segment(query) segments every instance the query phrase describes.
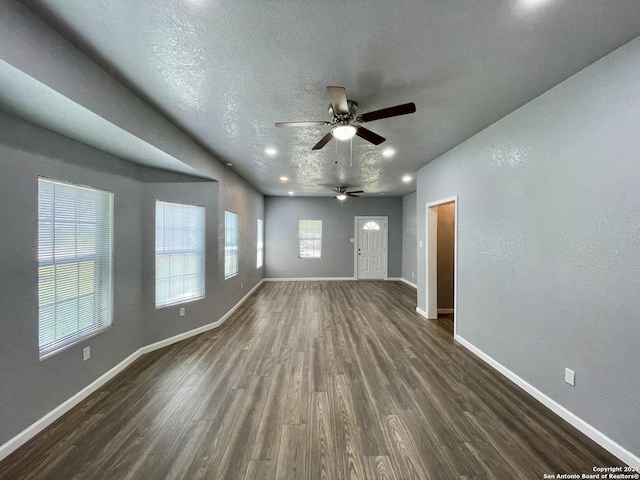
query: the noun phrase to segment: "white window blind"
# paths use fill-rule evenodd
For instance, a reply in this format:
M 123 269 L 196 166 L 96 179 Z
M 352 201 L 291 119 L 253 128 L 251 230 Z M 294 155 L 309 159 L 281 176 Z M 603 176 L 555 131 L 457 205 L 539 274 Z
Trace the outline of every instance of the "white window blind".
M 193 300 L 205 297 L 205 207 L 185 205 L 156 201 L 156 239 L 155 250 L 156 308 Z
M 257 219 L 257 268 L 263 267 L 264 245 L 264 241 L 263 220 L 261 219 Z
M 238 272 L 238 215 L 234 213 L 225 211 L 225 279 L 237 274 Z
M 38 183 L 39 334 L 39 356 L 43 359 L 64 348 L 109 327 L 112 322 L 112 278 L 113 194 L 105 191 L 63 183 L 41 178 Z
M 299 258 L 321 258 L 322 236 L 322 220 L 299 220 Z

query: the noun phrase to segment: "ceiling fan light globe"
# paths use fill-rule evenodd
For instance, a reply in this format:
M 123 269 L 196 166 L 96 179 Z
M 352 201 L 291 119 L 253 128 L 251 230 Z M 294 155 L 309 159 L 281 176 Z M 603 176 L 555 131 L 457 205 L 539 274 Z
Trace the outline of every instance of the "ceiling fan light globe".
M 346 199 L 347 197 L 347 195 L 342 193 L 336 196 L 337 199 L 342 201 Z
M 350 125 L 340 125 L 333 128 L 331 132 L 334 137 L 339 140 L 349 140 L 355 135 L 357 130 L 354 126 Z

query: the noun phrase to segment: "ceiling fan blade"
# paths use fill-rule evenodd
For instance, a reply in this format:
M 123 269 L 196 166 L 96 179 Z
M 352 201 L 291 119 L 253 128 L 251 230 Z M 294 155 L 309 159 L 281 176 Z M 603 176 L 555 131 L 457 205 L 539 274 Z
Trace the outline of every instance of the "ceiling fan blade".
M 329 122 L 323 121 L 304 121 L 300 122 L 281 122 L 275 123 L 275 127 L 299 127 L 320 126 L 324 126 L 329 124 Z
M 365 192 L 361 190 L 359 191 L 354 191 L 346 192 L 349 194 L 354 194 L 365 193 Z
M 311 149 L 314 150 L 318 150 L 324 147 L 333 137 L 332 133 L 330 132 L 329 132 Z
M 376 145 L 383 143 L 386 139 L 375 133 L 363 127 L 359 126 L 357 128 L 356 135 Z
M 332 86 L 328 86 L 327 91 L 329 95 L 334 114 L 339 115 L 349 114 L 349 109 L 346 94 L 346 90 L 342 87 Z
M 348 192 L 345 194 L 351 197 L 355 197 L 359 198 L 361 196 L 359 195 L 358 195 L 351 193 Z
M 408 114 L 416 112 L 416 107 L 414 103 L 408 103 L 400 105 L 366 113 L 358 116 L 358 120 L 362 122 L 367 122 L 386 118 Z

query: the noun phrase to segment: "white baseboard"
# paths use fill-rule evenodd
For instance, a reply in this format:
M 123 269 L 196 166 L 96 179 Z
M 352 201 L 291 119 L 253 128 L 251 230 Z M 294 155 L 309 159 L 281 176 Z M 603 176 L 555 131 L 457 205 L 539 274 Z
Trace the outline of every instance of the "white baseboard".
M 264 281 L 274 282 L 275 281 L 285 282 L 300 281 L 353 281 L 358 280 L 354 277 L 303 277 L 295 278 L 264 278 Z M 392 281 L 401 281 L 407 283 L 417 289 L 417 286 L 399 277 L 387 277 L 389 278 L 379 280 Z
M 11 439 L 0 447 L 0 460 L 5 458 L 74 407 L 125 369 L 142 355 L 205 332 L 223 324 L 238 308 L 265 280 L 263 279 L 250 290 L 240 301 L 218 320 L 214 322 L 146 346 L 139 349 L 84 388 Z
M 418 313 L 425 318 L 429 318 L 426 312 L 418 307 L 416 307 L 416 312 Z
M 411 282 L 403 278 L 400 278 L 399 280 L 404 283 L 414 288 L 415 289 L 417 289 L 417 284 Z
M 501 364 L 458 335 L 455 335 L 455 340 L 514 383 L 541 403 L 609 452 L 631 467 L 640 468 L 640 458 L 621 446 L 591 425 L 543 393 Z
M 301 281 L 352 281 L 356 279 L 353 277 L 301 277 L 299 278 L 264 278 L 264 281 L 278 281 L 282 282 Z
M 226 314 L 216 321 L 206 325 L 197 328 L 154 343 L 139 349 L 140 355 L 152 352 L 153 351 L 170 345 L 221 326 L 244 302 L 265 280 L 265 278 L 259 282 L 226 313 Z
M 454 309 L 452 308 L 438 308 L 437 311 L 438 314 L 452 314 L 454 313 Z
M 25 443 L 43 430 L 86 398 L 92 393 L 101 387 L 141 356 L 140 349 L 132 354 L 97 379 L 31 425 L 1 446 L 0 447 L 0 460 L 2 460 Z

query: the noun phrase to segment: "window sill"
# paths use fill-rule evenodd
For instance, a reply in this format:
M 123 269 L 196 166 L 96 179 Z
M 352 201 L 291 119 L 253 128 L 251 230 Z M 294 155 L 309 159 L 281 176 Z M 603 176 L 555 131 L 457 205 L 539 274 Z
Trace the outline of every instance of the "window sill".
M 204 299 L 206 295 L 202 295 L 202 296 L 191 298 L 185 299 L 181 299 L 177 301 L 165 304 L 159 304 L 161 305 L 156 304 L 155 307 L 156 310 L 164 308 L 176 306 Z
M 58 348 L 45 354 L 40 356 L 39 360 L 43 361 L 56 355 L 76 345 L 100 334 L 112 328 L 112 325 L 109 325 L 96 330 L 86 335 L 74 340 L 67 344 L 65 344 Z
M 238 276 L 238 273 L 237 272 L 228 276 L 225 276 L 225 280 L 231 279 L 232 278 Z

